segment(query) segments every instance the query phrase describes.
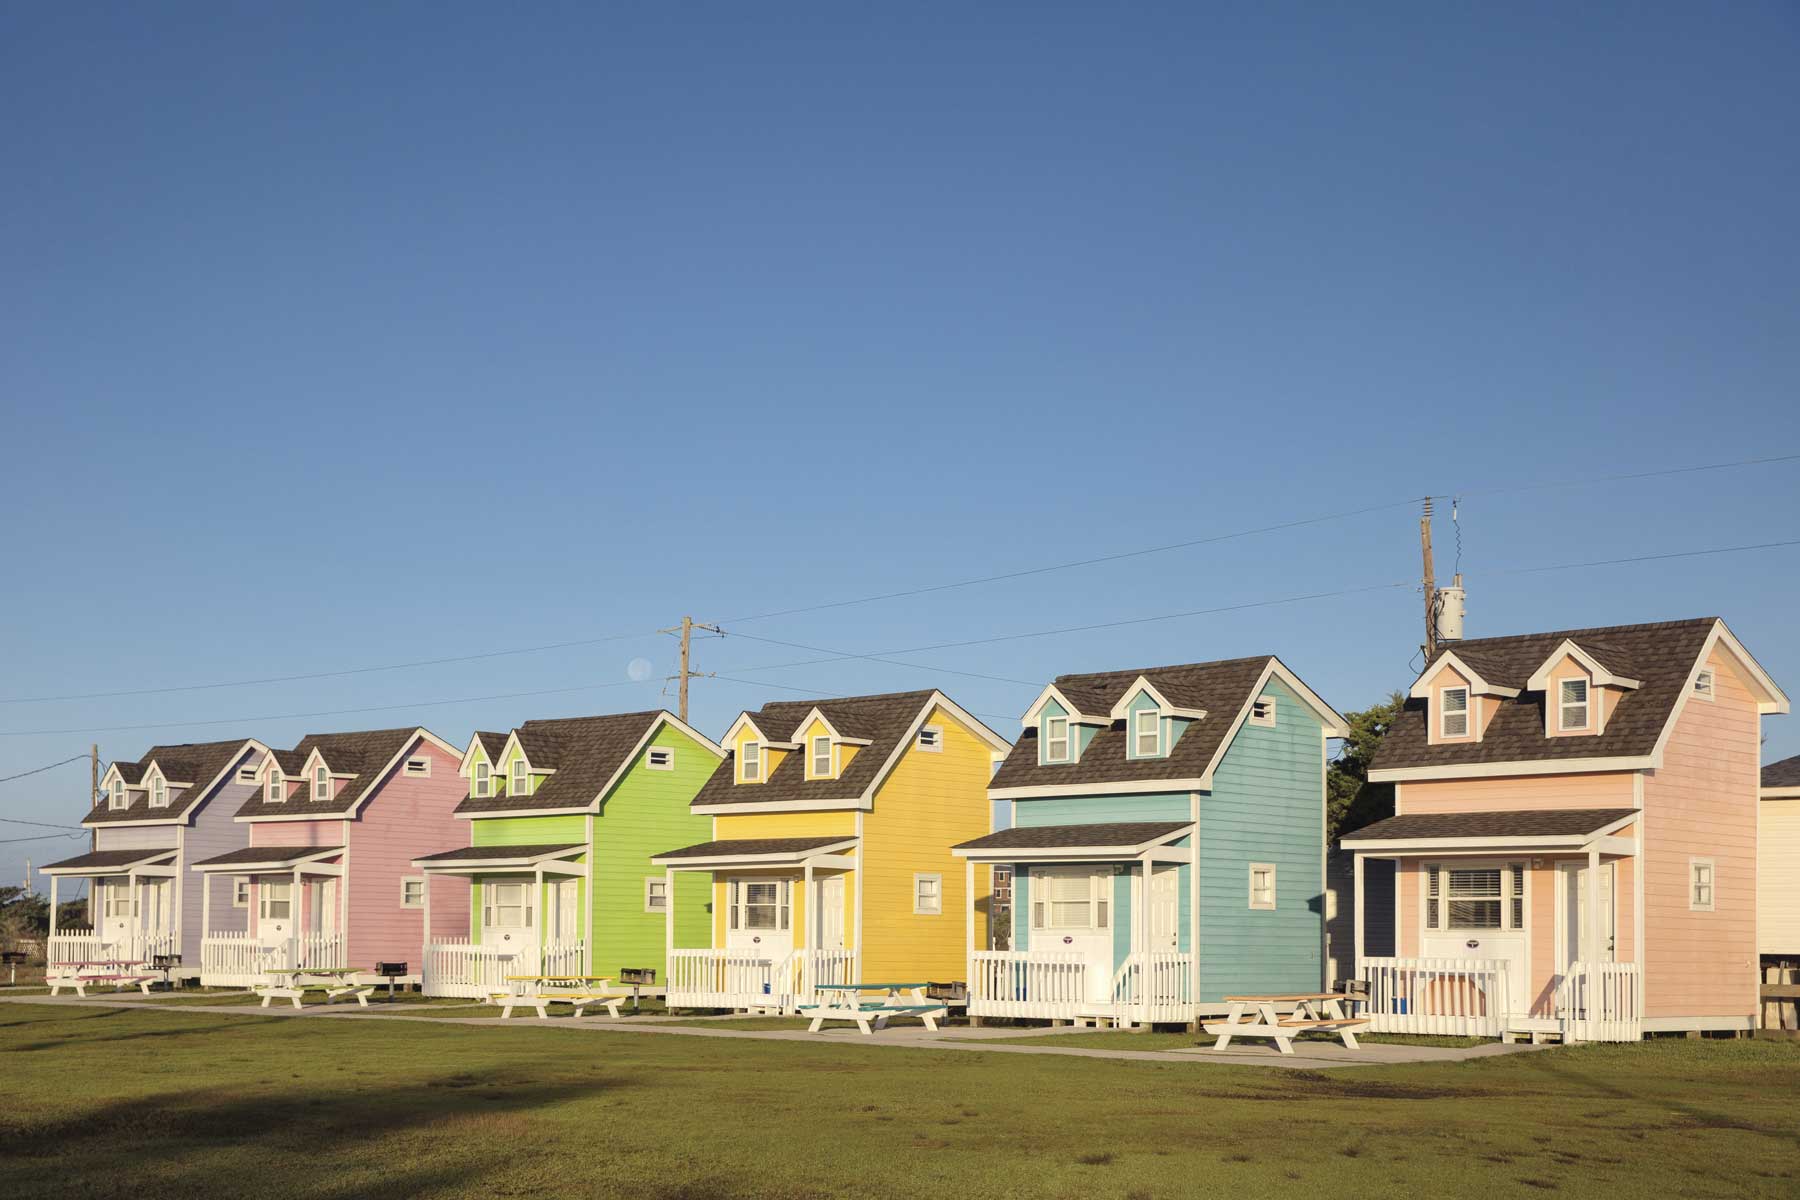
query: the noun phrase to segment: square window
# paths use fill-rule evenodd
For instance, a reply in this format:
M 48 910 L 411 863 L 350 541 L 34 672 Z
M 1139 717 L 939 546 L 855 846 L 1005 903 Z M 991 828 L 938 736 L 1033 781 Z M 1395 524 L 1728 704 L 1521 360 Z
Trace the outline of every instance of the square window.
M 921 728 L 917 736 L 916 743 L 918 749 L 929 752 L 941 752 L 943 747 L 943 732 L 940 727 L 932 726 L 926 726 Z
M 1249 908 L 1260 910 L 1272 910 L 1276 908 L 1276 868 L 1274 864 L 1252 863 L 1249 867 Z
M 232 899 L 231 903 L 233 908 L 248 908 L 250 901 L 250 878 L 245 876 L 232 878 Z
M 407 759 L 404 766 L 404 773 L 409 776 L 418 777 L 429 777 L 431 773 L 431 760 L 427 757 L 416 757 Z
M 1133 751 L 1135 758 L 1158 757 L 1161 751 L 1161 715 L 1156 709 L 1139 709 L 1133 715 Z
M 425 880 L 421 877 L 410 877 L 401 879 L 401 908 L 422 908 L 424 903 L 425 889 Z
M 1465 687 L 1444 688 L 1440 692 L 1440 738 L 1465 738 L 1469 732 L 1469 690 Z
M 1576 678 L 1561 680 L 1559 687 L 1559 729 L 1563 731 L 1576 731 L 1588 729 L 1589 724 L 1589 685 L 1586 679 Z
M 942 876 L 937 874 L 915 874 L 914 879 L 914 889 L 915 895 L 913 913 L 919 915 L 939 915 L 942 911 Z
M 1271 697 L 1262 697 L 1253 701 L 1249 722 L 1254 725 L 1265 727 L 1272 727 L 1276 725 L 1276 700 Z
M 645 765 L 649 770 L 672 771 L 674 766 L 674 752 L 672 748 L 658 747 L 652 747 L 646 754 Z
M 644 902 L 644 912 L 649 913 L 665 913 L 668 907 L 668 897 L 667 880 L 663 877 L 647 877 L 645 881 Z
M 1715 888 L 1716 882 L 1714 861 L 1710 859 L 1690 858 L 1690 911 L 1715 911 Z
M 1045 761 L 1050 762 L 1068 762 L 1070 757 L 1070 732 L 1068 716 L 1045 716 L 1043 723 L 1043 729 L 1045 744 Z

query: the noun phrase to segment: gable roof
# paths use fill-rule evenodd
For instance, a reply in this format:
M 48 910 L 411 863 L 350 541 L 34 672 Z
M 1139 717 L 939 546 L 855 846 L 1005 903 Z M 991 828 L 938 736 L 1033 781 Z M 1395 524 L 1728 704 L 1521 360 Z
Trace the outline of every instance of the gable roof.
M 619 714 L 530 721 L 512 731 L 507 740 L 516 737 L 533 769 L 555 772 L 543 780 L 534 793 L 523 796 L 499 795 L 482 798 L 467 796 L 456 809 L 456 815 L 469 816 L 509 812 L 590 811 L 660 724 L 670 724 L 717 754 L 717 746 L 664 709 Z
M 1127 756 L 1129 737 L 1122 719 L 1101 727 L 1075 763 L 1040 764 L 1038 729 L 1027 727 L 990 783 L 990 796 L 1025 788 L 1078 792 L 1119 785 L 1143 792 L 1165 783 L 1178 791 L 1201 787 L 1218 755 L 1269 677 L 1278 677 L 1314 700 L 1318 699 L 1274 656 L 1265 656 L 1057 677 L 1053 686 L 1066 696 L 1082 695 L 1096 712 L 1110 713 L 1143 678 L 1171 704 L 1186 710 L 1207 711 L 1208 717 L 1190 722 L 1165 757 L 1136 759 Z M 1318 700 L 1328 723 L 1342 733 L 1343 719 Z
M 1765 794 L 1788 795 L 1800 796 L 1800 754 L 1762 767 L 1760 782 Z
M 1342 844 L 1349 846 L 1386 842 L 1480 838 L 1579 838 L 1589 836 L 1637 816 L 1636 809 L 1585 809 L 1517 810 L 1405 814 L 1378 821 L 1342 837 Z
M 836 779 L 806 779 L 804 754 L 789 753 L 762 783 L 737 784 L 734 748 L 726 747 L 724 759 L 691 803 L 695 810 L 742 804 L 766 805 L 849 804 L 859 802 L 881 783 L 931 708 L 940 704 L 958 714 L 958 719 L 997 750 L 1006 741 L 935 689 L 851 697 L 774 702 L 745 714 L 764 735 L 779 742 L 792 742 L 815 709 L 845 737 L 867 739 Z
M 391 729 L 307 735 L 290 751 L 272 751 L 287 776 L 298 777 L 316 750 L 333 775 L 350 775 L 330 800 L 312 801 L 307 784 L 285 802 L 269 803 L 264 789 L 257 790 L 235 814 L 240 819 L 264 817 L 308 818 L 346 815 L 352 812 L 368 790 L 379 780 L 385 768 L 417 738 L 433 736 L 417 726 Z
M 211 792 L 237 760 L 248 751 L 265 749 L 252 738 L 225 741 L 152 746 L 136 763 L 117 762 L 113 764 L 131 785 L 140 782 L 152 761 L 158 764 L 166 779 L 191 785 L 178 791 L 171 789 L 166 807 L 150 809 L 148 791 L 127 790 L 128 808 L 114 811 L 104 790 L 97 804 L 81 819 L 84 826 L 119 823 L 184 821 Z
M 473 736 L 475 741 L 479 743 L 491 764 L 498 764 L 499 758 L 509 738 L 509 734 L 504 732 L 476 731 Z
M 1516 696 L 1498 698 L 1495 714 L 1479 741 L 1436 744 L 1429 743 L 1426 699 L 1409 699 L 1384 738 L 1371 767 L 1371 778 L 1379 781 L 1383 772 L 1507 763 L 1556 764 L 1559 760 L 1642 759 L 1654 755 L 1715 633 L 1758 675 L 1762 673 L 1716 616 L 1685 620 L 1571 630 L 1469 640 L 1446 650 L 1478 669 L 1489 683 L 1520 690 Z M 1621 692 L 1602 733 L 1557 738 L 1546 734 L 1543 693 L 1528 689 L 1533 676 L 1568 640 L 1616 673 L 1638 681 L 1639 687 Z M 1787 703 L 1776 688 L 1779 709 Z M 1425 669 L 1428 675 L 1440 665 L 1435 662 Z

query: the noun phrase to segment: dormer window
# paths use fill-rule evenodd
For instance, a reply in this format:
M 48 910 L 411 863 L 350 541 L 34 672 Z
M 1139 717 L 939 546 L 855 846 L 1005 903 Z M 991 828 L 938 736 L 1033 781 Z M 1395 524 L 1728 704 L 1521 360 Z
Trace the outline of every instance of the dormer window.
M 1469 689 L 1465 687 L 1444 688 L 1440 693 L 1440 738 L 1463 738 L 1469 734 Z
M 833 745 L 830 737 L 821 735 L 810 739 L 809 767 L 811 778 L 830 778 L 833 774 Z
M 153 808 L 166 808 L 168 803 L 167 782 L 158 774 L 151 779 L 149 805 Z
M 491 766 L 485 761 L 479 761 L 474 766 L 472 795 L 477 798 L 489 798 L 492 794 L 492 787 Z
M 327 800 L 330 796 L 330 781 L 328 768 L 322 764 L 314 769 L 311 788 L 311 799 L 316 802 Z
M 1712 668 L 1704 668 L 1695 677 L 1692 690 L 1696 698 L 1710 701 L 1715 698 L 1715 674 Z
M 514 760 L 511 766 L 509 785 L 509 794 L 515 796 L 522 796 L 529 793 L 529 775 L 527 763 L 521 758 Z
M 285 802 L 285 783 L 282 771 L 278 768 L 272 768 L 267 779 L 266 802 L 273 804 Z
M 739 761 L 740 782 L 752 783 L 761 781 L 762 776 L 762 747 L 758 741 L 747 741 L 742 743 Z
M 1045 761 L 1055 763 L 1068 762 L 1070 755 L 1070 723 L 1067 716 L 1050 716 L 1046 715 L 1043 722 L 1045 745 Z
M 1581 731 L 1589 728 L 1589 685 L 1587 679 L 1576 678 L 1560 680 L 1558 704 L 1558 725 L 1560 731 Z
M 1161 752 L 1161 724 L 1160 713 L 1154 709 L 1139 709 L 1133 715 L 1133 744 L 1134 756 L 1140 758 L 1159 757 Z
M 113 811 L 122 811 L 128 807 L 127 792 L 126 785 L 122 779 L 115 779 L 112 785 L 109 797 L 109 809 Z

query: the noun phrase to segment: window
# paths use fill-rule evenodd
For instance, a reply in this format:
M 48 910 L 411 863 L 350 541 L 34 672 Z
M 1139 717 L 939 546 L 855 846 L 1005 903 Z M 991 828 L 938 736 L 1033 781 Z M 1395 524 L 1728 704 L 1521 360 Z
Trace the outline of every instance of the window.
M 240 876 L 232 878 L 232 894 L 231 907 L 236 908 L 248 908 L 250 900 L 250 879 L 246 876 Z
M 672 771 L 674 767 L 674 752 L 672 748 L 653 747 L 646 753 L 645 766 L 650 770 Z
M 761 779 L 762 767 L 762 749 L 760 743 L 755 741 L 747 741 L 742 744 L 740 763 L 740 782 L 757 782 Z
M 283 921 L 291 919 L 292 897 L 292 884 L 288 882 L 264 882 L 258 886 L 259 908 L 259 919 L 270 921 Z
M 134 891 L 124 876 L 114 880 L 108 880 L 103 890 L 103 898 L 102 907 L 104 915 L 109 918 L 131 918 L 136 916 Z
M 942 876 L 937 874 L 915 874 L 913 878 L 914 884 L 914 893 L 913 914 L 918 915 L 940 915 L 942 911 Z
M 645 881 L 644 896 L 644 912 L 649 913 L 665 913 L 668 908 L 668 897 L 667 880 L 663 877 L 647 877 Z
M 789 885 L 787 881 L 752 881 L 732 880 L 729 893 L 729 928 L 733 930 L 758 931 L 784 931 L 790 928 Z
M 1523 863 L 1505 864 L 1463 864 L 1450 868 L 1435 864 L 1426 866 L 1426 927 L 1435 930 L 1518 930 L 1525 927 L 1525 872 Z
M 245 767 L 238 770 L 237 775 L 237 781 L 240 783 L 256 783 L 256 769 L 253 767 Z
M 1704 668 L 1696 675 L 1692 689 L 1696 697 L 1710 701 L 1715 698 L 1715 674 L 1711 668 Z
M 1559 729 L 1563 731 L 1585 730 L 1589 723 L 1589 685 L 1586 679 L 1577 678 L 1561 680 L 1559 690 Z
M 1045 741 L 1045 761 L 1050 762 L 1069 762 L 1070 741 L 1069 720 L 1066 716 L 1045 716 L 1043 723 L 1043 729 Z
M 833 745 L 829 736 L 815 736 L 810 741 L 809 769 L 811 778 L 830 778 L 833 773 Z
M 529 794 L 529 773 L 527 763 L 522 758 L 514 760 L 511 766 L 510 777 L 508 789 L 510 796 L 521 796 Z
M 285 799 L 285 783 L 283 774 L 279 768 L 272 768 L 267 779 L 267 787 L 265 798 L 267 803 L 282 803 Z
M 1274 727 L 1276 723 L 1276 700 L 1271 697 L 1260 697 L 1253 702 L 1249 719 L 1250 724 L 1265 727 Z
M 1460 738 L 1469 734 L 1469 690 L 1465 687 L 1441 689 L 1440 694 L 1440 738 Z
M 311 799 L 316 802 L 330 799 L 330 778 L 328 769 L 321 765 L 314 769 L 311 790 Z
M 1250 909 L 1271 910 L 1276 909 L 1276 866 L 1272 864 L 1251 863 L 1249 867 L 1249 890 L 1248 905 Z
M 483 885 L 483 923 L 486 928 L 531 928 L 533 919 L 530 884 L 523 882 L 495 882 Z
M 926 726 L 919 730 L 916 741 L 916 745 L 919 750 L 929 752 L 941 752 L 943 748 L 943 732 L 940 727 Z
M 1715 891 L 1715 869 L 1713 859 L 1690 858 L 1690 910 L 1699 911 L 1714 911 Z
M 167 782 L 158 774 L 153 777 L 151 782 L 149 803 L 151 808 L 166 808 L 168 804 Z
M 492 796 L 492 787 L 491 766 L 485 761 L 479 761 L 474 765 L 472 795 L 477 798 L 487 798 Z
M 401 879 L 400 906 L 408 909 L 423 908 L 425 895 L 425 880 L 421 877 L 409 877 Z
M 1156 757 L 1160 755 L 1161 747 L 1161 715 L 1156 709 L 1139 709 L 1133 715 L 1133 752 L 1135 757 Z
M 1078 869 L 1033 871 L 1029 891 L 1032 909 L 1032 925 L 1033 929 L 1095 931 L 1109 928 L 1109 901 L 1113 877 Z
M 409 776 L 420 777 L 429 777 L 431 773 L 431 761 L 428 757 L 408 758 L 404 765 L 404 773 Z
M 109 809 L 115 811 L 125 810 L 128 806 L 126 786 L 122 779 L 116 779 L 112 785 L 109 797 Z

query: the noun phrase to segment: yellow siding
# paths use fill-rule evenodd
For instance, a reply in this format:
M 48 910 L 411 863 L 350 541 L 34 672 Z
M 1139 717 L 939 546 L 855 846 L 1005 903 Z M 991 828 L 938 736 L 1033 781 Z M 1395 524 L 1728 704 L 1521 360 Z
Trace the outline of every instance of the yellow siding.
M 713 837 L 717 840 L 818 836 L 854 836 L 856 832 L 856 813 L 852 811 L 777 812 L 715 815 Z M 794 880 L 791 922 L 796 948 L 802 946 L 806 907 L 798 871 L 733 871 L 715 873 L 713 893 L 713 946 L 723 948 L 726 944 L 727 902 L 725 880 L 729 877 L 786 877 Z M 845 940 L 848 947 L 854 948 L 856 873 L 846 873 Z
M 966 922 L 965 863 L 950 854 L 949 846 L 989 833 L 990 817 L 986 791 L 991 772 L 991 749 L 946 712 L 934 709 L 925 722 L 943 728 L 944 746 L 942 752 L 922 752 L 909 746 L 896 768 L 875 794 L 873 810 L 863 816 L 863 857 L 865 864 L 862 975 L 868 979 L 962 979 L 966 977 Z M 942 912 L 937 915 L 914 915 L 914 876 L 921 872 L 942 876 Z M 977 930 L 986 930 L 989 871 L 976 869 Z

